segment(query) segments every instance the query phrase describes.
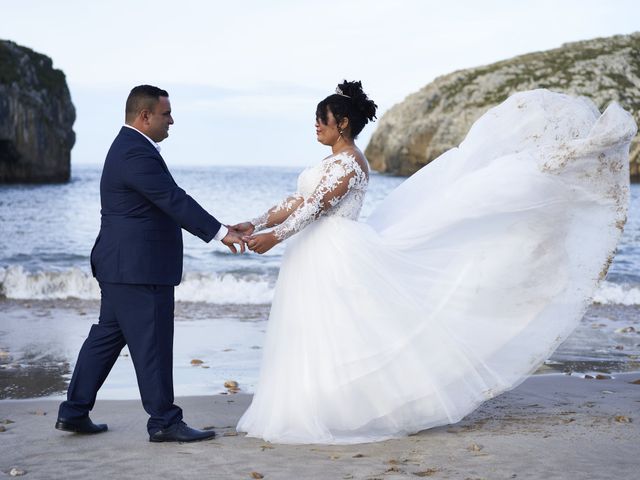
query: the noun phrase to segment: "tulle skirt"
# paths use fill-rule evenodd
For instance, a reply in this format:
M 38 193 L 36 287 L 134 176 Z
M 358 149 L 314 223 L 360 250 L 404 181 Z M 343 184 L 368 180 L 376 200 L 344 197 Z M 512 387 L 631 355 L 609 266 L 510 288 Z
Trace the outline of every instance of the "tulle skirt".
M 341 444 L 378 441 L 461 420 L 482 402 L 518 385 L 554 351 L 580 321 L 600 280 L 604 277 L 625 222 L 629 191 L 628 148 L 637 128 L 630 115 L 614 103 L 601 115 L 590 101 L 542 90 L 517 93 L 479 118 L 460 147 L 450 150 L 405 181 L 385 199 L 365 223 L 328 215 L 291 238 L 283 259 L 271 309 L 259 384 L 253 402 L 238 424 L 238 430 L 272 442 Z

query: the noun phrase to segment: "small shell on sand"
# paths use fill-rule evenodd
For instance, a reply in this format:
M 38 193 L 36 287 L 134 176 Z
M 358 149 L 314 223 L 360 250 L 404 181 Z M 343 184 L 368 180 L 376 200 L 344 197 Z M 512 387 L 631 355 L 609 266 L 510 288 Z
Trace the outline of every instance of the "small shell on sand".
M 224 382 L 224 387 L 230 389 L 237 389 L 239 386 L 238 382 L 233 380 L 228 380 Z
M 19 468 L 14 467 L 9 471 L 9 475 L 13 477 L 20 476 L 22 476 L 26 474 L 26 471 Z
M 192 364 L 190 365 L 197 366 L 201 365 L 205 362 L 199 359 L 192 359 L 190 363 Z

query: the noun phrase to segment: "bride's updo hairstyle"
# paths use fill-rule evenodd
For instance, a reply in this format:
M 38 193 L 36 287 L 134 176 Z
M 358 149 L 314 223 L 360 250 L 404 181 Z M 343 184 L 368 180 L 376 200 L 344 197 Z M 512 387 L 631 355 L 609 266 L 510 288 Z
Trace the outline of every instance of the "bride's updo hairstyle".
M 328 111 L 330 110 L 339 125 L 343 118 L 348 118 L 349 124 L 348 131 L 352 139 L 355 139 L 369 121 L 373 121 L 376 117 L 377 105 L 371 100 L 367 96 L 364 92 L 360 81 L 355 81 L 349 82 L 345 80 L 336 88 L 336 93 L 328 96 L 317 105 L 316 116 L 323 124 L 327 124 Z

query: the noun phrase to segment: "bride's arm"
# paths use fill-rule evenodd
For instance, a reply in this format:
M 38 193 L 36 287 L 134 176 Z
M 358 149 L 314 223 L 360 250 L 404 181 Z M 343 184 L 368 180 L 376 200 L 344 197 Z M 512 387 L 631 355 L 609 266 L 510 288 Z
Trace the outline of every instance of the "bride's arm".
M 293 213 L 304 200 L 303 195 L 295 194 L 286 198 L 263 214 L 262 215 L 251 220 L 250 223 L 254 225 L 256 232 L 264 229 L 273 227 L 282 223 Z
M 286 220 L 275 227 L 272 232 L 267 233 L 252 237 L 249 241 L 249 247 L 258 253 L 263 253 L 275 245 L 301 230 L 314 221 L 330 208 L 338 204 L 355 184 L 358 175 L 364 175 L 364 173 L 353 157 L 338 157 L 326 167 L 322 178 L 312 194 L 298 204 L 297 208 L 287 216 Z
M 288 217 L 304 200 L 302 196 L 297 193 L 286 198 L 261 215 L 249 221 L 239 223 L 228 227 L 245 235 L 250 235 L 256 232 L 278 225 L 288 218 Z

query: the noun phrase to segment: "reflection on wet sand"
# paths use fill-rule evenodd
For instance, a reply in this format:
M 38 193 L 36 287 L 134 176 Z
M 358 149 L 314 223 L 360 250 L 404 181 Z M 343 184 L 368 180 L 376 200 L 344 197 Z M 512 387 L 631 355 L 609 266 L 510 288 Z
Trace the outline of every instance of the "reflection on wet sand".
M 56 300 L 28 301 L 0 299 L 2 318 L 0 325 L 0 399 L 18 399 L 51 396 L 59 397 L 65 394 L 76 357 L 92 323 L 98 322 L 99 302 L 87 300 Z M 270 305 L 227 305 L 178 302 L 176 306 L 176 330 L 174 344 L 174 375 L 176 396 L 205 395 L 225 392 L 224 380 L 233 379 L 243 385 L 243 391 L 251 393 L 258 377 L 261 351 Z M 586 378 L 640 370 L 640 306 L 601 305 L 593 304 L 578 327 L 536 373 L 563 373 Z M 125 348 L 100 393 L 100 398 L 125 399 L 138 398 L 134 368 Z M 191 364 L 194 357 L 206 364 L 198 369 Z
M 4 399 L 8 398 L 19 399 L 58 395 L 66 391 L 68 379 L 67 375 L 70 373 L 70 366 L 65 361 L 63 365 L 52 365 L 44 366 L 38 365 L 2 366 L 0 373 L 0 399 Z

